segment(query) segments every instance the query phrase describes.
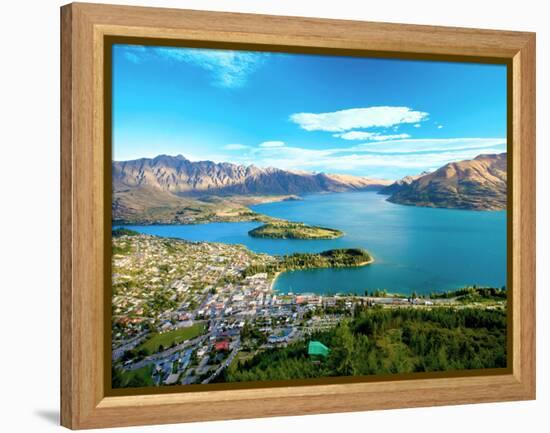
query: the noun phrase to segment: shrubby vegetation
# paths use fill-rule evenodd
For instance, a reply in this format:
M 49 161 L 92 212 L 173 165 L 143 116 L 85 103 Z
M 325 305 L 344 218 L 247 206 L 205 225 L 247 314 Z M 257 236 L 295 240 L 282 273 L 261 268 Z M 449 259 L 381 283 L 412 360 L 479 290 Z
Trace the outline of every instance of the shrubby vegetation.
M 362 266 L 372 261 L 372 258 L 367 251 L 359 248 L 351 248 L 347 249 L 335 249 L 326 251 L 319 253 L 297 253 L 290 255 L 281 256 L 279 261 L 273 263 L 249 266 L 244 272 L 244 276 L 248 276 L 263 272 L 272 273 L 291 270 L 317 268 Z
M 241 363 L 233 363 L 219 380 L 230 382 L 237 381 L 282 380 L 336 376 L 386 374 L 506 367 L 506 312 L 502 310 L 491 310 L 475 308 L 452 309 L 448 308 L 426 309 L 404 308 L 386 309 L 378 307 L 363 307 L 357 311 L 354 318 L 345 319 L 335 328 L 312 335 L 311 339 L 320 341 L 331 349 L 328 358 L 316 363 L 307 354 L 308 339 L 292 344 L 287 347 L 264 351 Z
M 249 231 L 248 234 L 253 237 L 283 239 L 333 239 L 341 237 L 344 233 L 339 230 L 329 228 L 314 226 L 310 226 L 302 223 L 290 222 L 270 222 Z
M 470 303 L 471 302 L 476 302 L 500 300 L 505 300 L 507 297 L 507 292 L 505 288 L 491 288 L 472 286 L 470 287 L 466 287 L 462 289 L 439 293 L 431 293 L 429 298 L 436 299 L 442 299 L 457 298 L 461 301 Z
M 112 237 L 131 236 L 135 236 L 141 234 L 136 231 L 125 228 L 118 228 L 112 230 Z
M 119 368 L 115 367 L 112 368 L 112 387 L 117 388 L 130 387 L 128 388 L 149 387 L 154 385 L 152 378 L 152 365 L 148 365 L 133 371 L 124 371 Z
M 122 255 L 130 254 L 132 251 L 131 242 L 113 242 L 112 249 L 112 254 L 115 255 L 119 254 Z M 135 236 L 140 234 L 135 231 L 124 228 L 118 228 L 113 230 L 112 231 L 112 239 L 123 237 L 121 236 Z

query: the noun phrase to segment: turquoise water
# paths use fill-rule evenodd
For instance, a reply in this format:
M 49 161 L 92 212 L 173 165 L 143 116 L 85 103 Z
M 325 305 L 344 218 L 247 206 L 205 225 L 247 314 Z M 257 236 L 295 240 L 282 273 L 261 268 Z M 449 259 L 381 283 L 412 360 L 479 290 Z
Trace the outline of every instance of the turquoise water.
M 275 283 L 275 289 L 284 292 L 346 293 L 350 292 L 363 294 L 365 290 L 385 289 L 389 292 L 400 293 L 442 291 L 473 285 L 502 287 L 506 282 L 506 211 L 486 212 L 425 208 L 393 204 L 386 201 L 386 197 L 372 192 L 307 195 L 304 200 L 271 203 L 254 206 L 254 210 L 271 216 L 339 229 L 345 232 L 345 237 L 333 240 L 285 240 L 252 238 L 246 234 L 259 223 L 217 223 L 189 225 L 126 226 L 144 233 L 192 240 L 243 244 L 253 251 L 271 254 L 287 254 L 297 252 L 317 252 L 334 248 L 361 247 L 366 249 L 375 257 L 375 262 L 368 266 L 357 268 L 292 271 L 281 274 Z

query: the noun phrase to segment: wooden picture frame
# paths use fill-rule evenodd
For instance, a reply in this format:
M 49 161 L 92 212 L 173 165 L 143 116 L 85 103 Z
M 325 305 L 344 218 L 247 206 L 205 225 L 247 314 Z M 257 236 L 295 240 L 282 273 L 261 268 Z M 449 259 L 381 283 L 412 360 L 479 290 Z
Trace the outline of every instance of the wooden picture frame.
M 535 37 L 533 33 L 256 15 L 74 3 L 61 8 L 61 405 L 61 425 L 74 429 L 355 411 L 411 407 L 535 399 Z M 510 366 L 505 372 L 470 375 L 448 374 L 296 386 L 260 387 L 146 395 L 108 395 L 105 358 L 111 347 L 103 336 L 110 325 L 106 312 L 110 304 L 105 289 L 108 283 L 105 244 L 110 241 L 110 155 L 104 144 L 109 140 L 104 121 L 111 114 L 105 105 L 104 70 L 106 39 L 114 37 L 153 38 L 161 43 L 180 39 L 190 46 L 255 47 L 276 51 L 331 53 L 409 58 L 466 60 L 481 59 L 509 64 L 509 133 L 513 154 L 510 179 L 509 265 L 511 292 L 508 299 L 511 328 L 509 332 Z

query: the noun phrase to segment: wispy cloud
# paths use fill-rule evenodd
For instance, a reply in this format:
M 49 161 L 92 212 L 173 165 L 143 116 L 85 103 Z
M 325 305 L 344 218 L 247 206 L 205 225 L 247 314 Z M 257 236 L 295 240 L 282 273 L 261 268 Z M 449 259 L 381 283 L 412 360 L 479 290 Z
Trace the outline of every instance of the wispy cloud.
M 125 55 L 126 58 L 133 63 L 138 64 L 140 64 L 142 59 L 141 58 L 140 56 L 133 52 L 126 52 Z
M 133 63 L 138 64 L 142 63 L 148 56 L 146 47 L 138 45 L 126 45 L 119 48 L 123 50 L 124 57 Z
M 223 149 L 228 150 L 243 150 L 249 148 L 249 146 L 242 144 L 234 143 L 236 144 L 228 144 L 224 146 L 223 145 Z
M 350 131 L 345 133 L 333 134 L 333 136 L 337 138 L 341 138 L 347 140 L 359 140 L 380 141 L 384 141 L 398 139 L 403 139 L 410 138 L 410 135 L 405 133 L 399 134 L 392 134 L 386 135 L 379 133 L 375 132 L 359 131 Z
M 506 138 L 457 138 L 429 139 L 414 139 L 395 140 L 391 140 L 383 142 L 369 143 L 363 143 L 340 151 L 355 152 L 355 151 L 368 152 L 373 152 L 383 154 L 418 154 L 435 153 L 466 150 L 471 151 L 475 151 L 506 146 Z
M 260 149 L 261 148 L 278 148 L 286 146 L 284 145 L 286 144 L 282 141 L 266 141 L 259 144 Z
M 232 88 L 237 88 L 245 85 L 250 75 L 257 70 L 269 54 L 243 51 L 203 49 L 168 47 L 150 47 L 127 45 L 122 47 L 126 58 L 135 63 L 139 63 L 156 58 L 176 63 L 185 63 L 208 71 L 212 78 L 212 84 L 219 87 Z
M 400 106 L 374 106 L 372 107 L 347 109 L 333 112 L 319 113 L 295 113 L 290 116 L 290 120 L 298 125 L 303 129 L 309 131 L 318 131 L 341 132 L 359 128 L 386 127 L 390 127 L 405 123 L 416 123 L 428 118 L 428 113 L 414 110 L 408 107 Z
M 353 146 L 323 149 L 312 149 L 289 145 L 279 146 L 262 146 L 265 142 L 257 146 L 250 146 L 237 156 L 232 157 L 226 156 L 233 162 L 244 164 L 253 164 L 265 167 L 269 166 L 291 170 L 303 170 L 346 173 L 370 176 L 387 177 L 389 172 L 395 173 L 394 178 L 403 176 L 407 174 L 416 174 L 422 171 L 439 167 L 449 162 L 466 159 L 470 159 L 482 153 L 497 153 L 504 152 L 506 148 L 506 140 L 502 138 L 451 138 L 447 139 L 410 139 L 363 143 Z

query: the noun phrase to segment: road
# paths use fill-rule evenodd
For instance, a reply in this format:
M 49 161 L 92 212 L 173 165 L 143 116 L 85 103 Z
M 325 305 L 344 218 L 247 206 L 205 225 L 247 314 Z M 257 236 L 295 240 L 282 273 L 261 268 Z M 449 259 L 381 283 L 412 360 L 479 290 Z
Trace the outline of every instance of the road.
M 124 353 L 125 352 L 133 349 L 146 339 L 148 332 L 144 332 L 125 343 L 112 350 L 112 361 L 116 361 L 121 358 Z
M 223 370 L 224 369 L 229 366 L 238 352 L 240 348 L 240 338 L 238 338 L 235 342 L 234 347 L 232 351 L 228 357 L 213 374 L 201 382 L 203 384 L 207 384 L 217 377 Z
M 132 371 L 138 369 L 155 362 L 171 356 L 171 355 L 188 347 L 200 344 L 206 339 L 210 337 L 211 331 L 192 340 L 188 340 L 172 348 L 165 350 L 165 351 L 148 356 L 142 360 L 123 367 L 125 370 Z

